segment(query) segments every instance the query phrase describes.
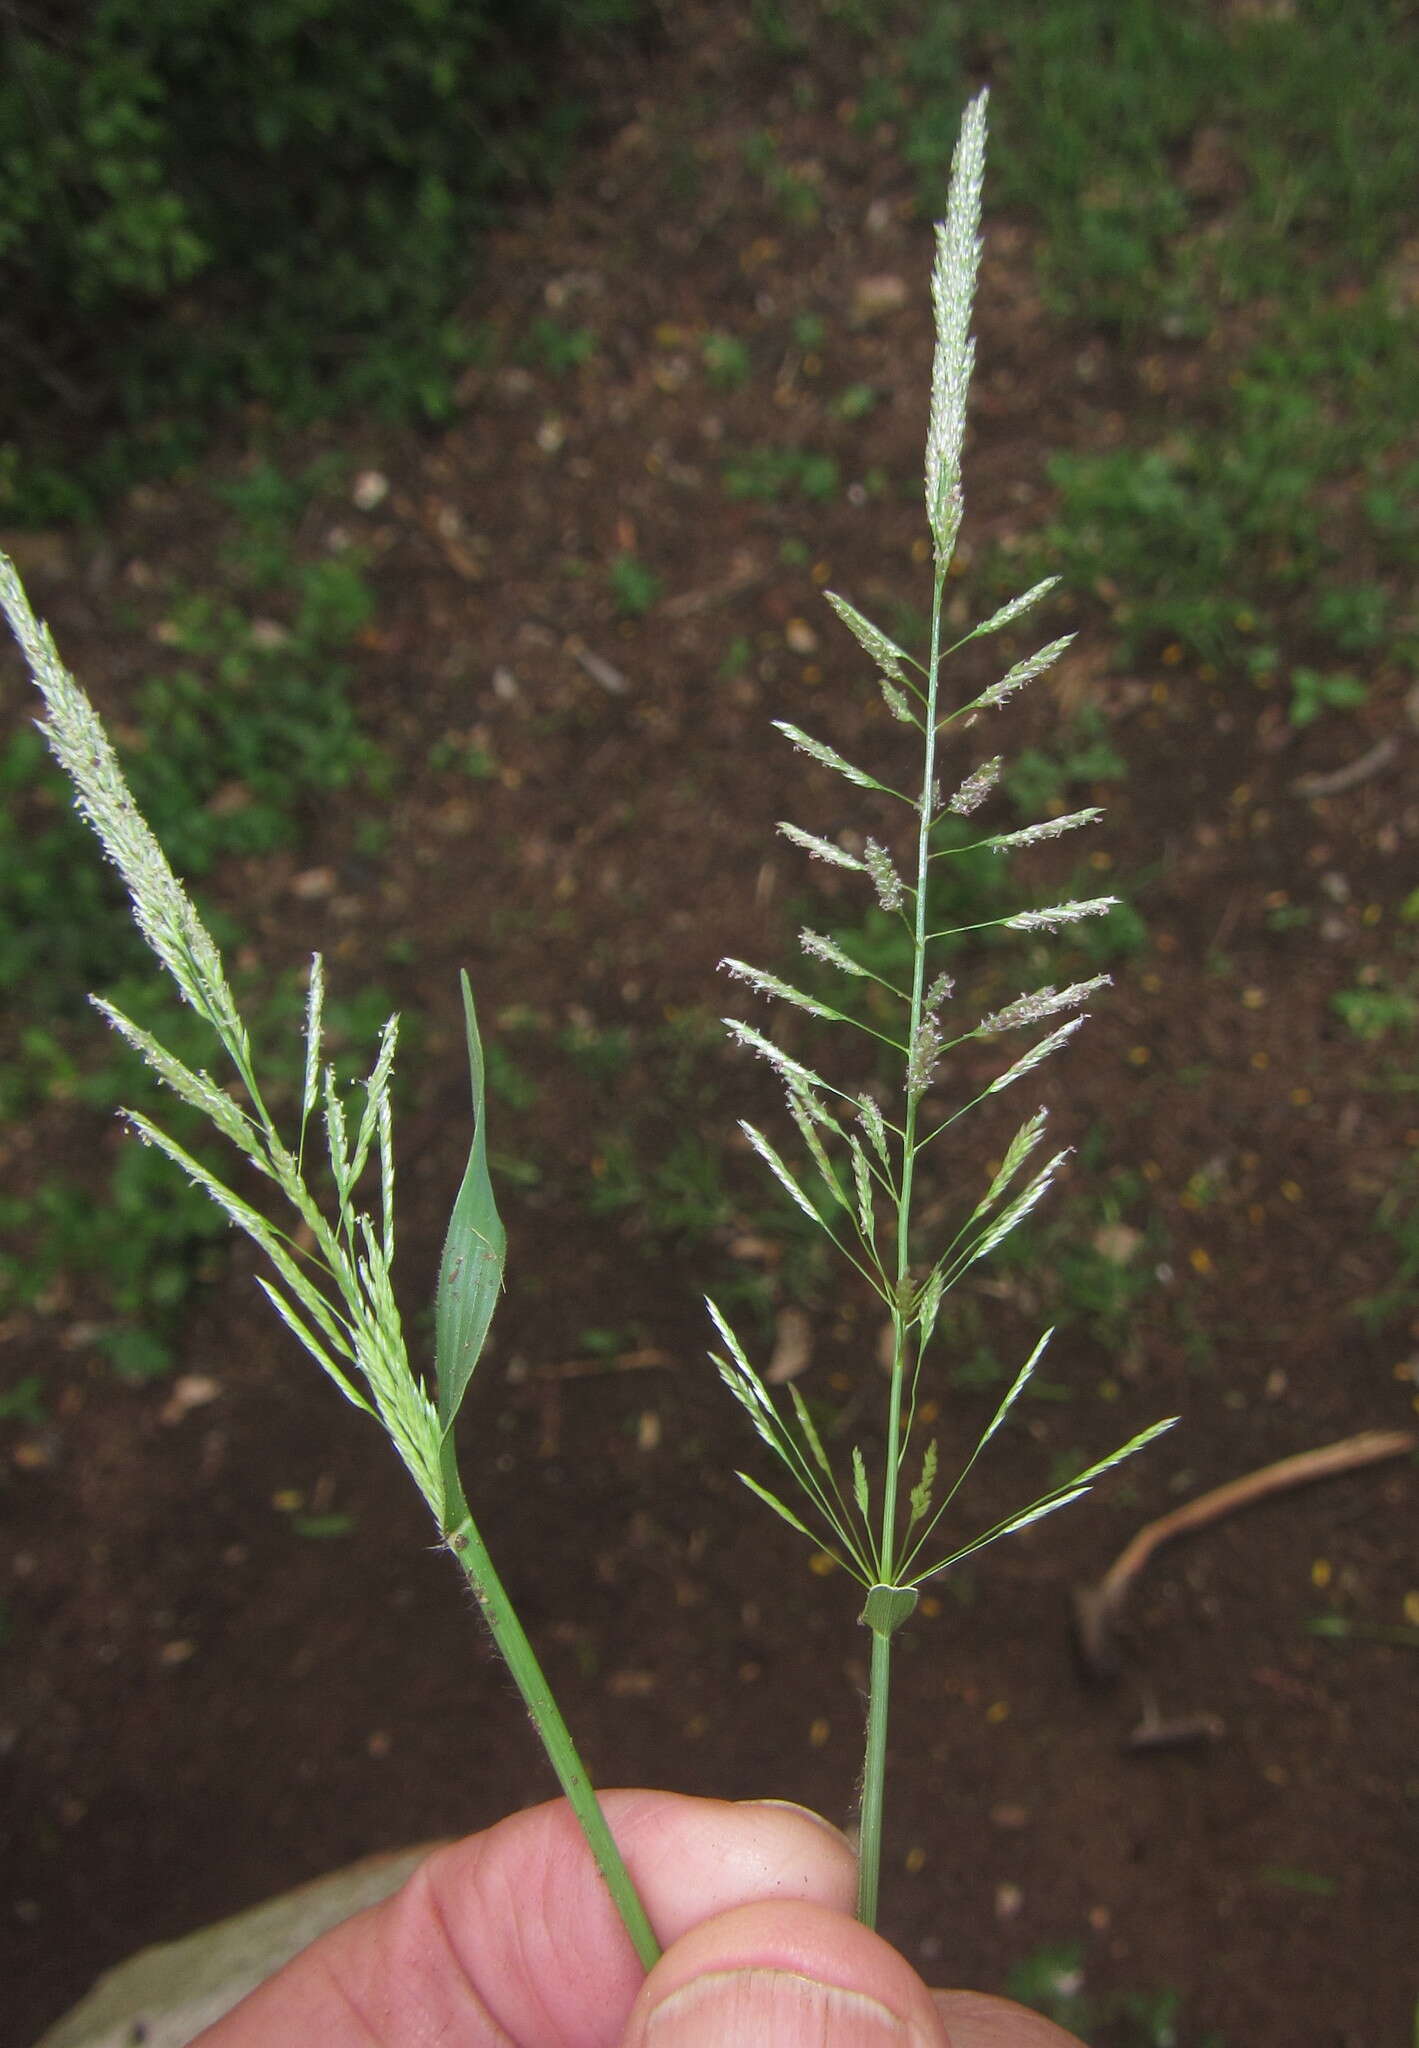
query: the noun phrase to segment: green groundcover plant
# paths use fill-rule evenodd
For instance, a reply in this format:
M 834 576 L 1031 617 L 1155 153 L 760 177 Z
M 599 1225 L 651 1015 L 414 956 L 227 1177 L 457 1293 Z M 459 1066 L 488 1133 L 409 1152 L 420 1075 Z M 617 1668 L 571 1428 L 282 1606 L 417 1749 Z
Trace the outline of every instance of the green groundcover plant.
M 288 422 L 357 406 L 408 419 L 446 415 L 457 377 L 481 344 L 457 310 L 474 272 L 476 241 L 512 190 L 545 184 L 565 167 L 583 119 L 568 58 L 634 41 L 648 23 L 643 0 L 107 0 L 27 5 L 0 10 L 0 280 L 6 339 L 1 368 L 0 505 L 30 523 L 82 516 L 133 479 L 187 462 L 232 405 L 252 401 Z
M 786 1474 L 792 1503 L 744 1474 L 747 1487 L 861 1583 L 872 1651 L 862 1796 L 859 1916 L 873 1925 L 878 1898 L 892 1645 L 926 1582 L 988 1544 L 1065 1506 L 1168 1424 L 1160 1424 L 992 1526 L 963 1537 L 953 1511 L 969 1473 L 1022 1394 L 1049 1341 L 1040 1337 L 974 1449 L 948 1474 L 936 1441 L 919 1444 L 919 1392 L 947 1292 L 1035 1209 L 1066 1155 L 1040 1158 L 1045 1110 L 1028 1113 L 944 1244 L 925 1244 L 913 1204 L 925 1156 L 945 1146 L 966 1114 L 1022 1081 L 1072 1037 L 1105 977 L 1030 991 L 981 1018 L 964 1010 L 943 960 L 958 957 L 963 928 L 935 922 L 940 876 L 961 852 L 1024 848 L 1093 823 L 1094 808 L 972 838 L 960 826 L 986 804 L 1003 771 L 999 755 L 980 760 L 948 795 L 937 777 L 947 732 L 971 729 L 1049 667 L 1069 644 L 1060 638 L 1018 661 L 967 703 L 946 707 L 942 668 L 954 649 L 1004 631 L 1043 599 L 1051 583 L 1040 583 L 947 647 L 943 597 L 963 512 L 961 464 L 973 351 L 969 325 L 978 261 L 986 115 L 984 94 L 966 110 L 931 281 L 937 333 L 924 471 L 934 584 L 925 659 L 899 647 L 841 596 L 828 601 L 872 664 L 889 711 L 902 728 L 908 773 L 895 789 L 795 726 L 779 723 L 788 740 L 901 818 L 898 833 L 829 840 L 787 823 L 780 830 L 802 852 L 860 877 L 866 906 L 901 922 L 910 977 L 890 982 L 853 953 L 850 935 L 800 934 L 816 974 L 877 982 L 887 999 L 872 1021 L 737 959 L 724 966 L 764 998 L 870 1039 L 871 1086 L 831 1082 L 748 1022 L 728 1026 L 781 1080 L 803 1158 L 796 1166 L 754 1125 L 741 1128 L 776 1180 L 879 1300 L 892 1328 L 879 1470 L 855 1446 L 840 1470 L 796 1386 L 780 1408 L 720 1310 L 711 1303 L 719 1371 Z M 412 1366 L 394 1294 L 395 1182 L 390 1089 L 399 1020 L 386 1024 L 371 1070 L 351 1104 L 321 1054 L 325 980 L 318 955 L 310 970 L 299 1120 L 287 1133 L 272 1118 L 220 953 L 132 798 L 103 726 L 32 611 L 12 566 L 0 556 L 0 598 L 47 705 L 45 733 L 105 851 L 125 879 L 138 929 L 186 1002 L 210 1028 L 235 1076 L 235 1090 L 182 1060 L 108 1001 L 97 1007 L 175 1094 L 203 1115 L 285 1207 L 280 1225 L 142 1114 L 129 1119 L 139 1138 L 167 1155 L 262 1250 L 271 1272 L 259 1282 L 277 1313 L 348 1400 L 382 1425 L 468 1578 L 642 1959 L 651 1962 L 658 1948 L 556 1703 L 494 1568 L 459 1474 L 453 1434 L 502 1287 L 505 1241 L 489 1176 L 483 1056 L 471 991 L 463 982 L 474 1132 L 439 1271 L 433 1387 Z M 971 1098 L 944 1114 L 933 1091 L 944 1056 L 968 1041 L 1011 1041 L 1038 1033 Z M 1019 910 L 987 921 L 1012 933 L 1054 932 L 1109 913 L 1112 897 Z M 895 1081 L 881 1085 L 884 1045 Z

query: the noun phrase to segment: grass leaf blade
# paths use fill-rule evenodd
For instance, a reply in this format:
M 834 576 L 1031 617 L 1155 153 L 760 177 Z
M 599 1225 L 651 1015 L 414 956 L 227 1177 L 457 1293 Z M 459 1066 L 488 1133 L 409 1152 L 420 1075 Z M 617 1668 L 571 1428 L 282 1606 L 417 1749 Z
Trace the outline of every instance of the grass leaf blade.
M 440 1269 L 436 1306 L 436 1361 L 439 1421 L 446 1434 L 456 1417 L 484 1345 L 501 1286 L 506 1253 L 506 1233 L 496 1208 L 487 1159 L 485 1067 L 470 984 L 465 972 L 461 976 L 473 1103 L 474 1133 L 467 1166 L 451 1217 Z

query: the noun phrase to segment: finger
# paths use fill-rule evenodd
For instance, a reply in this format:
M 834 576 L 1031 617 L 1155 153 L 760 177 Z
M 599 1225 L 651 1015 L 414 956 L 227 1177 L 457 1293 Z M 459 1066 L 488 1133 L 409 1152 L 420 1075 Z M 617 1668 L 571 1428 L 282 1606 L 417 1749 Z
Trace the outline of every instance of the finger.
M 407 2048 L 435 2040 L 483 2048 L 615 2048 L 644 1975 L 568 1806 L 559 1801 L 511 1817 L 488 1831 L 434 1853 L 394 1897 L 335 1928 L 200 2038 L 204 2048 Z M 772 1804 L 734 1804 L 653 1792 L 627 1791 L 601 1795 L 607 1818 L 662 1944 L 670 1944 L 700 1920 L 753 1900 L 812 1900 L 843 1914 L 850 1910 L 855 1879 L 852 1853 L 837 1831 L 800 1809 Z
M 672 1946 L 645 1981 L 625 2032 L 622 2048 L 798 2048 L 952 2048 L 931 1994 L 898 1951 L 838 1909 L 799 1901 L 744 1905 L 696 1926 Z
M 954 2048 L 1082 2048 L 1076 2037 L 1043 2016 L 1009 2000 L 969 1991 L 936 1991 L 933 1996 Z

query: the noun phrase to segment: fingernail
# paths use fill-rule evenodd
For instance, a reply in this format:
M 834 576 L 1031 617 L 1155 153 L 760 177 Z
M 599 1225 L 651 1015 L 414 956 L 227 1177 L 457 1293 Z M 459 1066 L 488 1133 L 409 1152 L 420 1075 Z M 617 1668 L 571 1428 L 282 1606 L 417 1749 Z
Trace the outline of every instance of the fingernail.
M 734 1803 L 744 1806 L 757 1806 L 797 1814 L 809 1820 L 841 1842 L 845 1843 L 856 1855 L 856 1844 L 844 1831 L 819 1813 L 803 1804 L 779 1798 L 760 1798 L 742 1800 Z
M 774 2048 L 923 2048 L 924 2037 L 913 2024 L 863 1994 L 784 1971 L 758 1968 L 704 1975 L 675 1990 L 647 2016 L 643 2038 L 648 2048 L 763 2048 L 770 2041 Z

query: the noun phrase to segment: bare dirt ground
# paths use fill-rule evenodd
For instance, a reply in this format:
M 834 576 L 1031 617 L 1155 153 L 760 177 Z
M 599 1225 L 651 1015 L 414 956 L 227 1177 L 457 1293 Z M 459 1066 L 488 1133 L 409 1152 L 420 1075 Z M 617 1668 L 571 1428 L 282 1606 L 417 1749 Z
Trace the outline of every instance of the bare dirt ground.
M 359 660 L 360 715 L 394 766 L 377 855 L 345 808 L 311 815 L 298 852 L 230 866 L 215 886 L 274 973 L 321 946 L 342 986 L 374 975 L 421 1026 L 402 1067 L 403 1270 L 412 1311 L 423 1299 L 468 1138 L 456 971 L 467 965 L 506 1067 L 492 1106 L 510 1241 L 509 1288 L 465 1423 L 470 1491 L 600 1781 L 799 1799 L 846 1820 L 858 1767 L 866 1643 L 852 1594 L 738 1487 L 757 1454 L 706 1362 L 701 1292 L 739 1281 L 764 1334 L 802 1305 L 814 1353 L 801 1385 L 872 1440 L 876 1328 L 849 1287 L 795 1267 L 797 1238 L 725 1132 L 772 1100 L 716 1034 L 721 954 L 783 964 L 814 878 L 772 830 L 782 815 L 831 833 L 858 814 L 768 727 L 784 715 L 883 760 L 893 735 L 819 589 L 844 588 L 866 611 L 923 599 L 917 486 L 929 352 L 928 239 L 892 138 L 854 124 L 850 44 L 787 63 L 695 9 L 607 94 L 604 134 L 554 201 L 529 207 L 495 236 L 473 314 L 509 344 L 541 317 L 595 334 L 594 352 L 562 370 L 497 351 L 441 433 L 349 432 L 342 452 L 390 489 L 362 511 L 347 484 L 311 515 L 312 548 L 339 526 L 369 552 L 380 606 Z M 1012 1969 L 1073 1946 L 1099 2042 L 1164 2041 L 1161 1993 L 1180 1999 L 1176 2038 L 1264 2048 L 1385 2048 L 1412 2026 L 1418 1665 L 1412 1648 L 1363 1634 L 1401 1623 L 1415 1592 L 1416 1465 L 1403 1459 L 1262 1506 L 1164 1552 L 1136 1590 L 1126 1675 L 1113 1690 L 1080 1682 L 1067 1606 L 1141 1523 L 1212 1484 L 1363 1429 L 1412 1425 L 1419 1324 L 1354 1315 L 1392 1276 L 1375 1207 L 1419 1137 L 1391 1059 L 1346 1033 L 1328 1006 L 1415 878 L 1419 787 L 1410 743 L 1382 773 L 1330 797 L 1298 789 L 1403 722 L 1382 691 L 1353 723 L 1295 733 L 1247 686 L 1158 659 L 1123 668 L 1090 592 L 1078 592 L 1076 649 L 1006 737 L 1041 746 L 1064 714 L 1091 704 L 1127 765 L 1085 858 L 1137 908 L 1146 932 L 1047 1091 L 1077 1157 L 1060 1201 L 1130 1274 L 1123 1313 L 1074 1319 L 1057 1341 L 1051 1385 L 973 1480 L 972 1522 L 1017 1504 L 1068 1454 L 1096 1453 L 1165 1412 L 1183 1426 L 1091 1501 L 986 1557 L 907 1632 L 895 1693 L 884 1927 L 932 1981 L 1002 1987 Z M 5 1376 L 41 1367 L 55 1386 L 45 1427 L 6 1423 L 1 1964 L 8 2040 L 24 2043 L 120 1957 L 372 1851 L 475 1827 L 550 1790 L 527 1727 L 390 1455 L 269 1321 L 239 1246 L 190 1316 L 180 1369 L 218 1385 L 204 1403 L 114 1380 L 82 1342 L 84 1304 L 13 1319 Z M 967 566 L 1041 521 L 1048 448 L 1105 444 L 1121 417 L 1185 415 L 1197 358 L 1180 344 L 1161 382 L 1126 350 L 1045 317 L 1026 223 L 989 213 L 968 485 Z M 117 712 L 144 647 L 111 628 L 115 600 L 201 570 L 201 479 L 141 495 L 102 532 L 31 549 L 35 597 L 98 703 Z M 767 445 L 833 454 L 842 489 L 736 500 L 720 484 L 730 456 Z M 1013 1268 L 973 1301 L 1005 1358 L 1032 1342 L 1055 1283 Z M 745 161 L 744 138 L 764 128 L 814 203 L 786 205 Z M 102 1116 L 70 1109 L 37 1142 L 91 1155 L 121 1141 Z M 974 1441 L 991 1393 L 941 1385 L 943 1438 Z M 649 609 L 627 616 L 607 578 L 621 556 L 660 579 Z M 1204 1740 L 1130 1750 L 1139 1719 L 1202 1716 Z M 702 353 L 711 332 L 743 341 L 749 374 L 717 384 Z M 1137 1188 L 1121 1218 L 1083 1205 L 1121 1173 Z M 297 1533 L 297 1512 L 350 1518 L 327 1542 Z M 861 421 L 833 402 L 858 385 L 881 395 Z M 449 765 L 448 738 L 487 764 L 476 781 Z M 1358 1626 L 1346 1641 L 1307 1632 L 1327 1613 Z M 1267 916 L 1290 903 L 1315 909 L 1305 929 Z

